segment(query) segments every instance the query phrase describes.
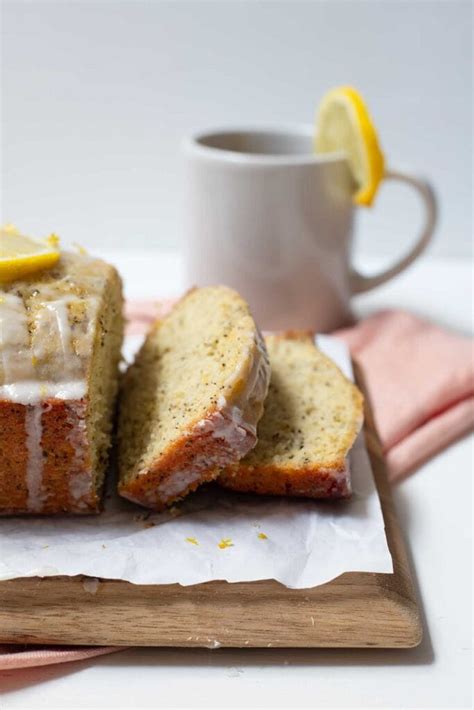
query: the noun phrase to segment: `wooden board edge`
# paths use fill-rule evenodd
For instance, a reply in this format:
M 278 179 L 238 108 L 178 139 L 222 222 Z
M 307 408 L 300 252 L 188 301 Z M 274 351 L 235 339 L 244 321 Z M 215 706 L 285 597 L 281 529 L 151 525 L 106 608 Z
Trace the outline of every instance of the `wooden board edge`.
M 134 646 L 263 648 L 268 647 L 294 648 L 343 647 L 413 648 L 420 643 L 422 634 L 417 607 L 408 600 L 379 582 L 382 575 L 375 576 L 365 573 L 348 573 L 318 589 L 318 594 L 311 594 L 311 590 L 288 590 L 275 582 L 231 585 L 225 582 L 214 582 L 187 588 L 171 585 L 139 587 L 128 583 L 109 581 L 102 582 L 95 594 L 85 591 L 82 577 L 72 578 L 26 579 L 17 584 L 10 583 L 12 593 L 3 595 L 0 614 L 1 637 L 3 643 L 31 643 Z M 26 618 L 23 612 L 29 600 L 30 610 Z M 163 624 L 156 623 L 163 613 Z M 255 603 L 255 591 L 261 600 Z M 280 623 L 284 614 L 287 624 Z

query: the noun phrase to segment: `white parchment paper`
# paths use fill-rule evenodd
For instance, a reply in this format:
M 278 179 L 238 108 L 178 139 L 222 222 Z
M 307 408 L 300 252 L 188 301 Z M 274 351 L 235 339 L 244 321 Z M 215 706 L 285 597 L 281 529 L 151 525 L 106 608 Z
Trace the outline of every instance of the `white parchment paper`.
M 392 562 L 386 539 L 382 514 L 362 433 L 350 454 L 354 496 L 348 501 L 330 502 L 250 496 L 224 491 L 213 485 L 202 489 L 164 514 L 149 513 L 117 497 L 111 480 L 104 513 L 96 517 L 72 518 L 0 518 L 0 579 L 31 576 L 76 575 L 125 580 L 139 584 L 175 584 L 190 585 L 213 580 L 225 580 L 232 582 L 274 579 L 291 588 L 309 588 L 326 582 L 347 571 L 392 572 Z M 318 345 L 352 378 L 349 352 L 341 342 L 326 336 L 318 336 Z M 126 353 L 129 357 L 138 345 L 136 337 L 126 343 Z

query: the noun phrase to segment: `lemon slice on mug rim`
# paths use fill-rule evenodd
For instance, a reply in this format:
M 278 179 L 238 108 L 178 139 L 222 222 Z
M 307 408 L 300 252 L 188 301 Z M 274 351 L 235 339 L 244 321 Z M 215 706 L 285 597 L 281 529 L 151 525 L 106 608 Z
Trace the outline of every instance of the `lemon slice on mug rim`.
M 356 90 L 348 85 L 331 89 L 321 100 L 316 117 L 316 129 L 314 139 L 314 148 L 317 153 L 327 153 L 342 152 L 346 155 L 357 189 L 353 199 L 357 205 L 371 206 L 384 175 L 385 165 L 384 157 L 380 147 L 376 130 L 364 100 Z

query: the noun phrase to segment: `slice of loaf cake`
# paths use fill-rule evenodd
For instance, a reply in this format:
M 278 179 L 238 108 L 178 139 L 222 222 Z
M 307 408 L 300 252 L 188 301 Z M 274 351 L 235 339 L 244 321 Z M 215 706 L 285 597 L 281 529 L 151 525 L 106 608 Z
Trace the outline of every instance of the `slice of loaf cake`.
M 360 428 L 363 417 L 363 398 L 356 386 L 349 382 L 334 363 L 317 349 L 310 335 L 296 333 L 281 336 L 273 335 L 265 338 L 272 370 L 271 381 L 264 414 L 258 426 L 258 444 L 244 459 L 223 471 L 218 480 L 222 486 L 236 490 L 265 494 L 322 498 L 339 498 L 351 495 L 350 476 L 346 458 Z
M 118 385 L 118 371 L 123 331 L 121 281 L 115 269 L 102 261 L 84 255 L 63 253 L 56 265 L 22 280 L 0 283 L 0 514 L 33 513 L 92 513 L 100 510 L 101 493 L 110 447 L 113 414 Z
M 145 506 L 159 510 L 195 489 L 202 483 L 214 479 L 222 467 L 237 461 L 256 444 L 256 426 L 262 414 L 269 381 L 269 365 L 264 343 L 243 299 L 231 289 L 219 286 L 192 290 L 180 301 L 165 318 L 154 325 L 124 379 L 119 422 L 119 492 L 122 496 Z

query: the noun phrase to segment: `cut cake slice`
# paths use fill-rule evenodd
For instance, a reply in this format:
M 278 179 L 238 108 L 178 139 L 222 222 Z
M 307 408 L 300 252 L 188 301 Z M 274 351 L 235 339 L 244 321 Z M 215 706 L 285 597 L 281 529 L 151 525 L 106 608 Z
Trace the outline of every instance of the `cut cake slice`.
M 218 480 L 220 485 L 234 490 L 262 494 L 324 498 L 340 498 L 349 496 L 351 492 L 350 474 L 347 462 L 347 455 L 360 429 L 363 419 L 363 398 L 358 388 L 349 381 L 332 361 L 315 347 L 312 336 L 304 333 L 290 333 L 282 335 L 270 335 L 265 338 L 272 371 L 270 385 L 264 413 L 258 427 L 258 444 L 245 458 L 224 470 Z
M 256 426 L 262 414 L 270 376 L 268 358 L 263 340 L 251 316 L 246 302 L 235 292 L 223 286 L 193 289 L 177 303 L 169 314 L 153 326 L 135 360 L 128 370 L 124 379 L 119 428 L 119 493 L 124 497 L 147 507 L 160 510 L 195 489 L 202 483 L 216 478 L 220 469 L 237 461 L 256 444 Z

